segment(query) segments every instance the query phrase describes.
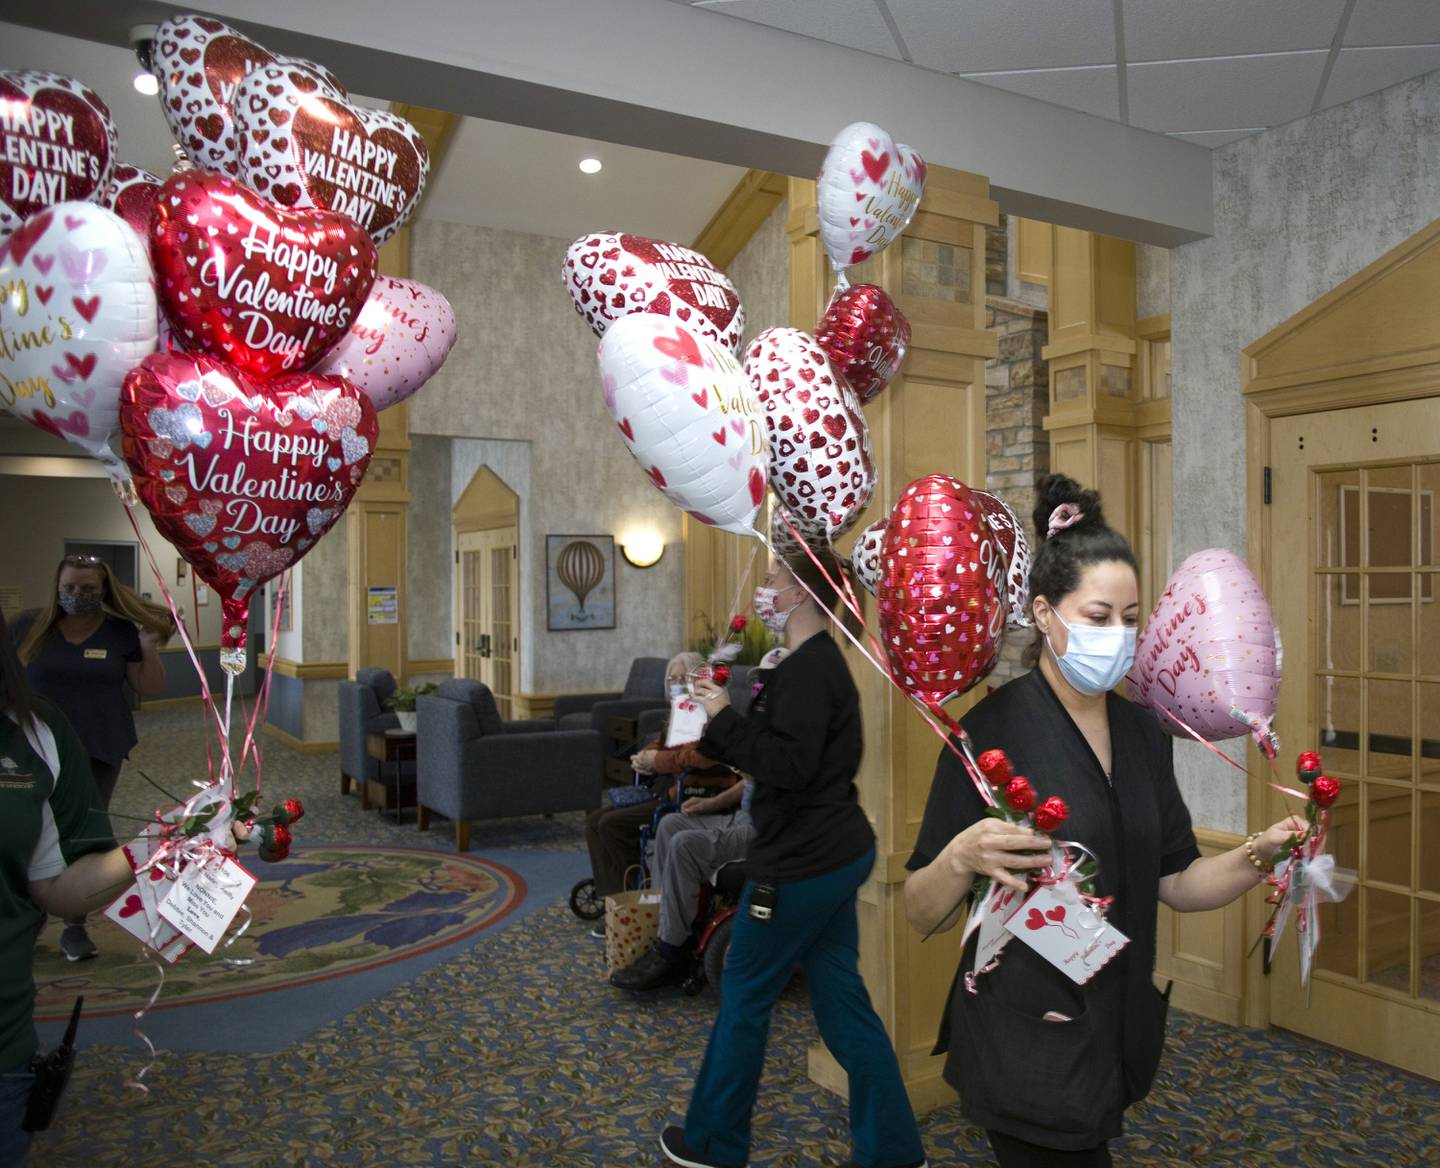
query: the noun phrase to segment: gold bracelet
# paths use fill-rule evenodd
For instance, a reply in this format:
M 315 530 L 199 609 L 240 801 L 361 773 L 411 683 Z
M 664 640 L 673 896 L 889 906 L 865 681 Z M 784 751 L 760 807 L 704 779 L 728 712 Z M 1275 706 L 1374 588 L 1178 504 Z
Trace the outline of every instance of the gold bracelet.
M 1249 861 L 1255 868 L 1262 879 L 1269 875 L 1273 868 L 1273 863 L 1267 864 L 1262 861 L 1254 849 L 1254 843 L 1262 833 L 1254 832 L 1247 837 L 1243 846 Z

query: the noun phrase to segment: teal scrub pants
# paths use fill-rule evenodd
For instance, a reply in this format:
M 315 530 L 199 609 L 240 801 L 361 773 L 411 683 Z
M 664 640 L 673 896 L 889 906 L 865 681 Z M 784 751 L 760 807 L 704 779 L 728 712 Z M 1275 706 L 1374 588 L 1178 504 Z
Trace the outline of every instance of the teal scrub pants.
M 919 1163 L 925 1155 L 891 1042 L 873 1007 L 858 969 L 857 891 L 874 866 L 874 849 L 848 865 L 816 877 L 780 883 L 772 919 L 763 923 L 749 917 L 752 884 L 745 886 L 726 961 L 721 1004 L 686 1118 L 685 1139 L 690 1148 L 716 1164 L 738 1167 L 747 1164 L 753 1111 L 762 1069 L 772 1009 L 797 963 L 802 964 L 808 981 L 813 1011 L 823 1041 L 849 1075 L 849 1120 L 855 1161 L 863 1168 L 888 1168 Z

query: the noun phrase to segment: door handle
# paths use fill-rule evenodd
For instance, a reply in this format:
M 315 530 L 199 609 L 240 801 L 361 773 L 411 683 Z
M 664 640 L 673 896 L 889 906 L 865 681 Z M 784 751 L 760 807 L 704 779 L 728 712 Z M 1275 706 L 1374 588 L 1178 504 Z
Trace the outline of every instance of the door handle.
M 484 658 L 489 658 L 491 655 L 491 639 L 490 635 L 482 635 L 476 648 L 477 653 Z

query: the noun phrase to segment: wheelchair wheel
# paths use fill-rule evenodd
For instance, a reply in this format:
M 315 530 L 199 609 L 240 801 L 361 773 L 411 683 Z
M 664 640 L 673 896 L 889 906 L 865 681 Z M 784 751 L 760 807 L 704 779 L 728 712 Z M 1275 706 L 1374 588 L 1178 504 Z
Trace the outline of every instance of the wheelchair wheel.
M 604 898 L 597 896 L 594 877 L 579 881 L 572 889 L 569 898 L 569 904 L 572 911 L 578 918 L 587 921 L 593 921 L 601 918 L 604 914 Z
M 722 993 L 722 981 L 725 961 L 734 926 L 733 914 L 717 925 L 706 943 L 703 958 L 705 978 L 718 996 Z

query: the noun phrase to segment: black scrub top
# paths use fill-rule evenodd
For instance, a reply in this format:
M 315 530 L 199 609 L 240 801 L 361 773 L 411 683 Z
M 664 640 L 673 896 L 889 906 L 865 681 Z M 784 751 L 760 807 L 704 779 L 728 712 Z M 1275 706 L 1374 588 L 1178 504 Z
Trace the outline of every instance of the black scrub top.
M 1199 856 L 1190 820 L 1173 775 L 1171 741 L 1149 714 L 1111 692 L 1107 697 L 1113 769 L 1108 779 L 1092 750 L 1038 668 L 992 693 L 961 720 L 977 753 L 994 748 L 1005 750 L 1017 775 L 1029 777 L 1039 800 L 1058 794 L 1071 811 L 1057 838 L 1083 843 L 1099 860 L 1095 893 L 1115 898 L 1106 915 L 1129 939 L 1129 944 L 1085 986 L 1077 985 L 1017 939 L 1006 944 L 996 969 L 976 979 L 976 994 L 967 992 L 962 974 L 973 967 L 975 936 L 966 945 L 935 1051 L 948 1053 L 944 1077 L 960 1094 L 966 1115 L 978 1124 L 1040 1145 L 1067 1150 L 1087 1149 L 1120 1134 L 1124 1108 L 1147 1095 L 1164 1044 L 1165 998 L 1152 986 L 1159 879 L 1183 870 Z M 952 838 L 985 815 L 985 805 L 958 758 L 947 748 L 942 750 L 909 869 L 926 867 Z M 1050 1010 L 1072 1021 L 1043 1021 Z
M 58 706 L 93 759 L 117 768 L 126 758 L 138 740 L 125 689 L 128 666 L 143 659 L 136 625 L 130 622 L 107 614 L 93 635 L 81 644 L 73 645 L 56 629 L 40 646 L 33 660 L 25 668 L 32 689 Z M 29 634 L 32 618 L 23 616 L 11 626 L 12 639 L 18 648 Z

